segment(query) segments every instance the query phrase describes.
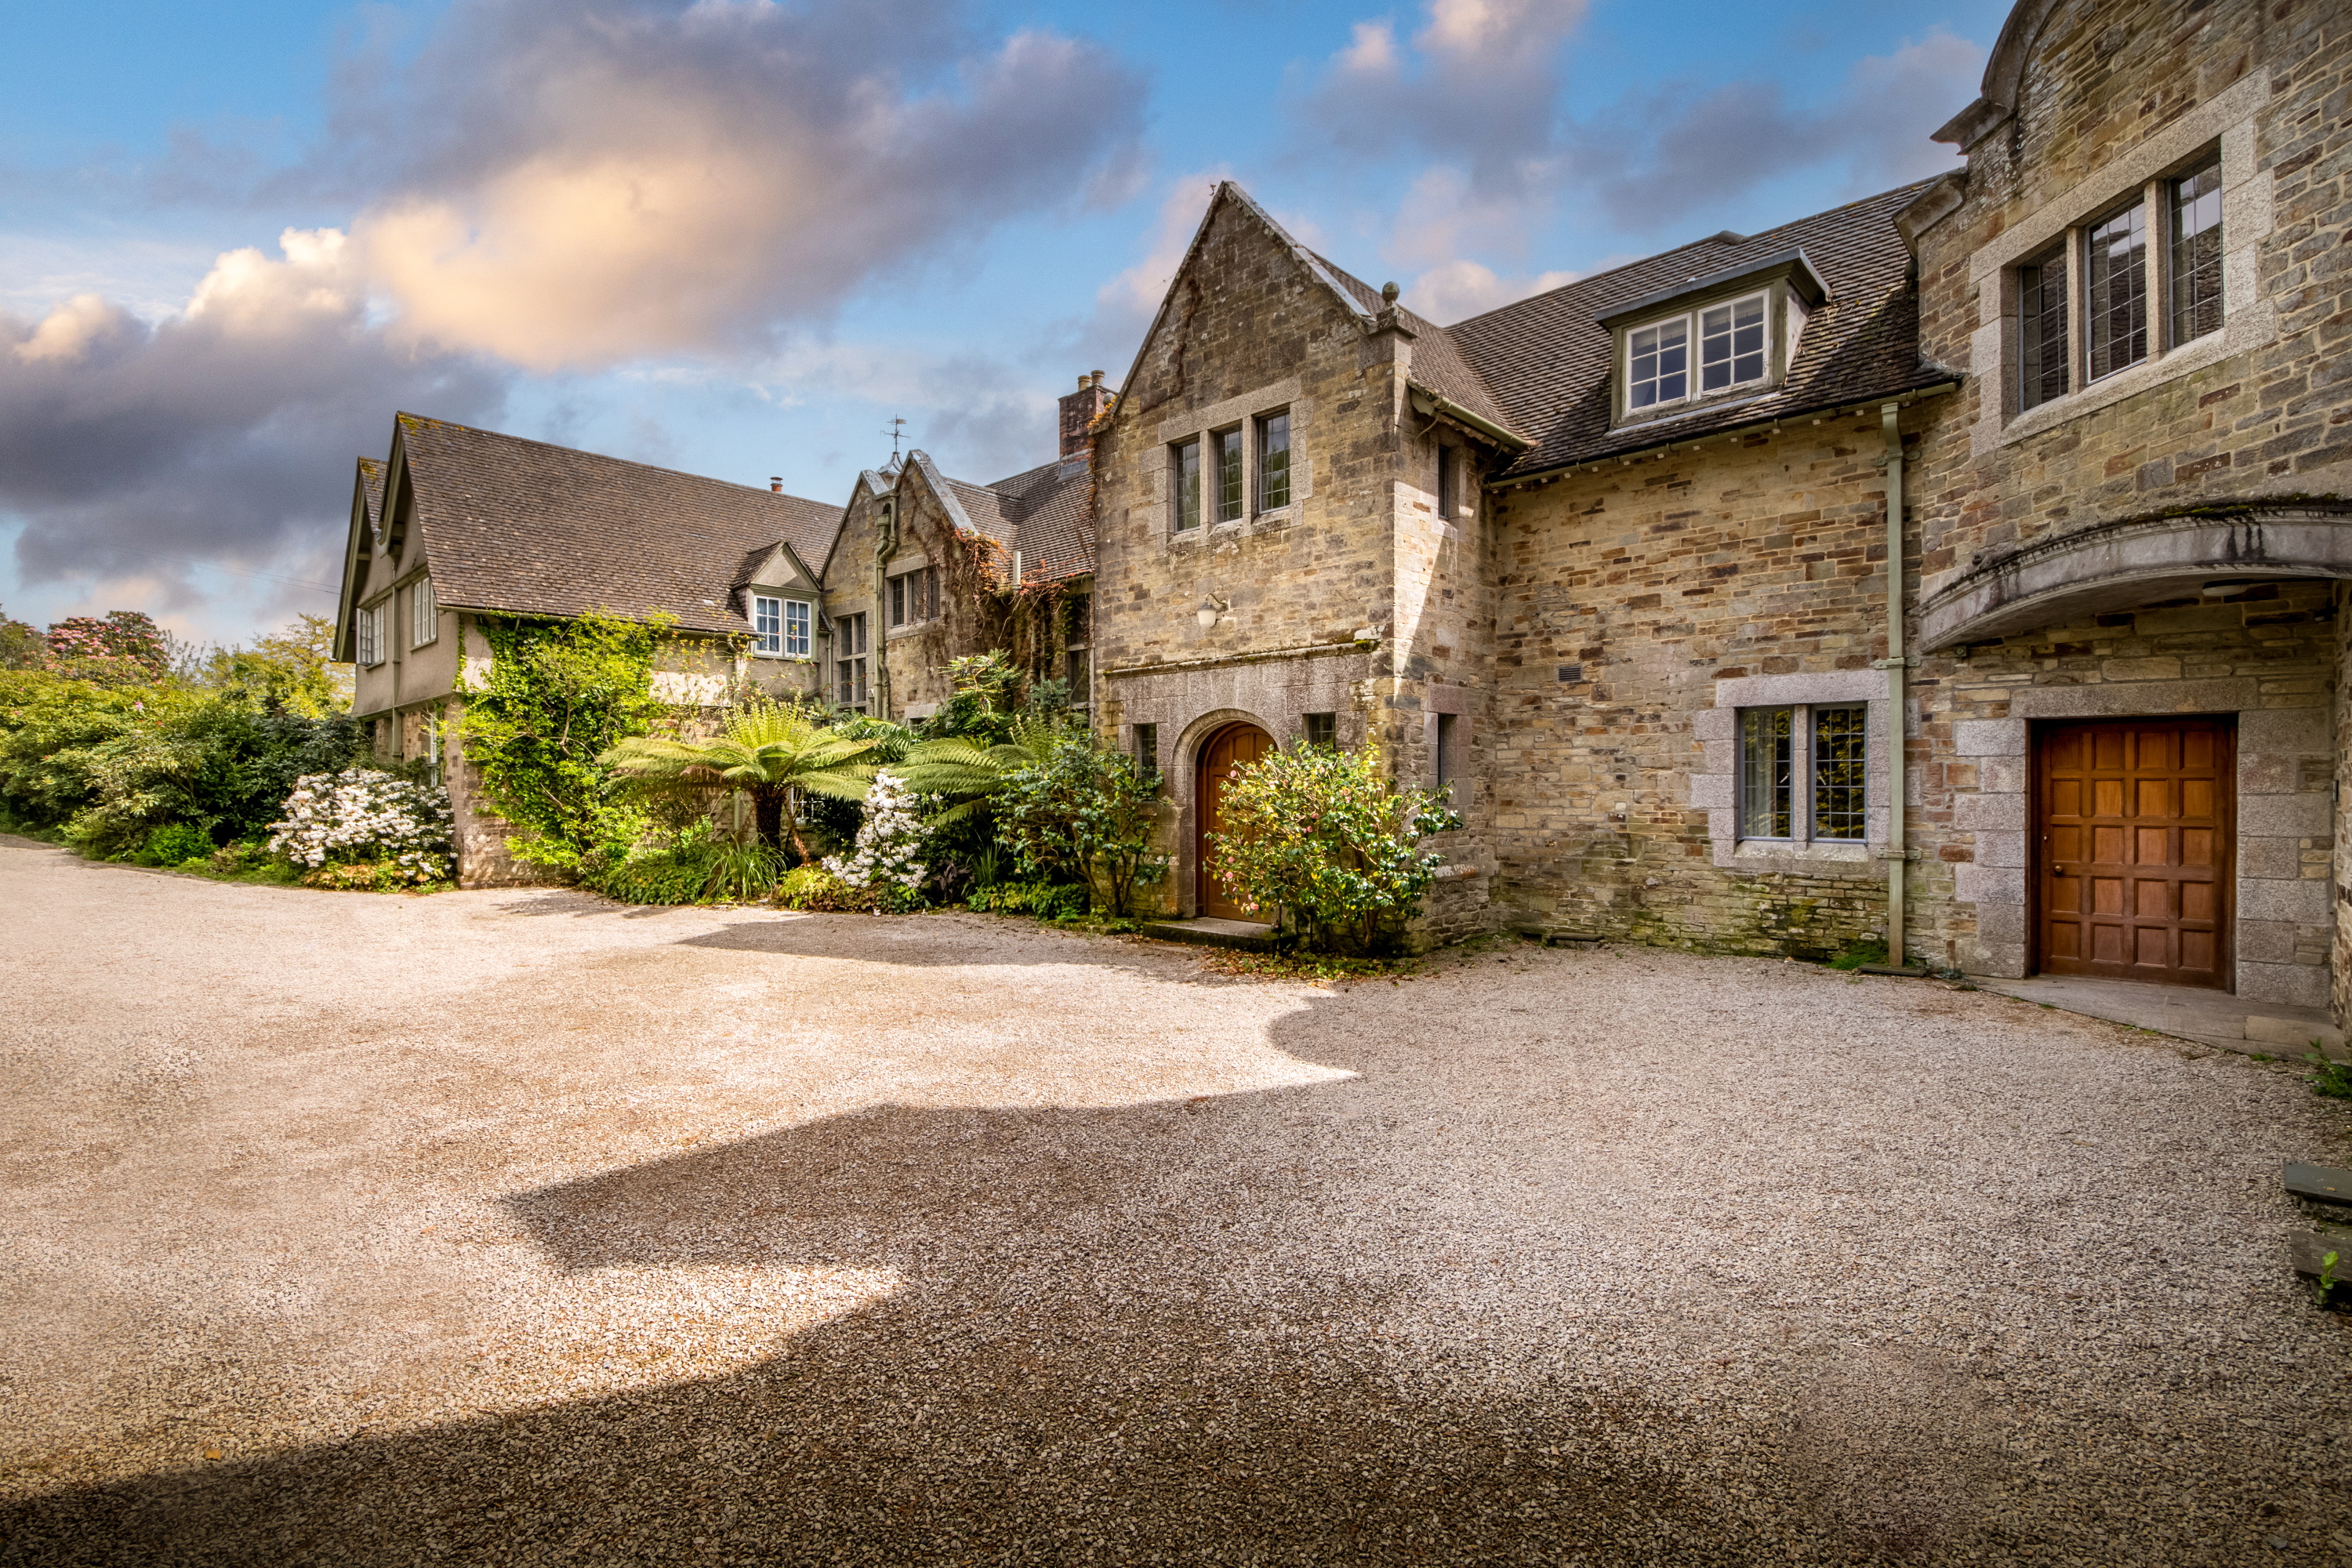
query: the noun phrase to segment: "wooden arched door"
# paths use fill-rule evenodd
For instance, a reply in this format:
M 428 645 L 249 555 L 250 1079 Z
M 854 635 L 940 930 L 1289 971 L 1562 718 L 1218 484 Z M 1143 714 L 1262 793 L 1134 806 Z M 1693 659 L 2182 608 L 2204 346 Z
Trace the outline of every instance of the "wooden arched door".
M 1223 790 L 1236 769 L 1264 758 L 1276 749 L 1272 736 L 1255 724 L 1241 721 L 1213 732 L 1199 752 L 1196 823 L 1196 858 L 1199 910 L 1202 915 L 1235 920 L 1259 920 L 1265 917 L 1253 908 L 1240 904 L 1213 874 L 1213 853 L 1208 836 L 1218 828 Z

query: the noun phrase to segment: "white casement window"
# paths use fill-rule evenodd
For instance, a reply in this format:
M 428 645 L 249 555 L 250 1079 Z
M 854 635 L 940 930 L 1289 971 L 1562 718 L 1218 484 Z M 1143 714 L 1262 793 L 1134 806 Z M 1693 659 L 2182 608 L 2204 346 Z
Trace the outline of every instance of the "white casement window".
M 411 647 L 422 647 L 436 641 L 438 634 L 438 614 L 436 598 L 432 580 L 427 576 L 416 580 L 410 589 L 411 615 Z
M 864 613 L 838 617 L 835 622 L 835 695 L 838 705 L 863 710 L 867 702 L 867 618 Z
M 373 667 L 383 663 L 383 609 L 380 605 L 359 609 L 355 626 L 358 663 L 365 667 Z
M 1826 840 L 1861 841 L 1866 837 L 1867 709 L 1859 702 L 1741 709 L 1739 715 L 1738 830 L 1740 838 L 1802 842 Z
M 1769 293 L 1760 292 L 1641 325 L 1627 331 L 1625 376 L 1628 412 L 1665 406 L 1762 382 L 1769 375 L 1770 359 L 1768 343 Z
M 807 602 L 754 594 L 751 600 L 754 651 L 763 655 L 804 658 L 810 653 L 811 606 Z

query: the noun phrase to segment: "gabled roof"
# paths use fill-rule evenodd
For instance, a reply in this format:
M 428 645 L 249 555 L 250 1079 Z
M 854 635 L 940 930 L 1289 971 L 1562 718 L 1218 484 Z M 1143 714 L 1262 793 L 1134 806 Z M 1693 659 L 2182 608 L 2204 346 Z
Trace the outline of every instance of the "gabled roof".
M 362 456 L 356 459 L 356 469 L 339 601 L 333 658 L 340 662 L 353 662 L 357 656 L 356 601 L 365 587 L 368 570 L 375 550 L 374 539 L 382 518 L 387 465 L 380 460 Z
M 1929 182 L 1920 182 L 1750 237 L 1720 235 L 1575 282 L 1454 325 L 1444 333 L 1496 393 L 1507 426 L 1536 442 L 1501 478 L 1535 473 L 1731 428 L 1918 389 L 1952 379 L 1950 372 L 1924 363 L 1919 354 L 1916 293 L 1909 278 L 1911 257 L 1893 219 Z M 1807 321 L 1786 381 L 1768 395 L 1690 415 L 1612 429 L 1610 385 L 1614 340 L 1602 320 L 1648 296 L 1670 293 L 1698 279 L 1763 266 L 1799 249 L 1829 289 L 1829 298 Z M 1415 370 L 1423 363 L 1416 342 Z
M 682 630 L 728 634 L 746 629 L 730 591 L 749 560 L 783 543 L 803 562 L 824 558 L 841 522 L 837 506 L 404 413 L 397 416 L 391 477 L 411 497 L 440 604 L 453 608 L 566 617 L 601 609 L 629 617 L 664 613 Z
M 1093 538 L 1087 513 L 1091 493 L 1090 474 L 1086 463 L 1054 461 L 985 485 L 945 476 L 926 452 L 909 452 L 904 471 L 921 475 L 958 530 L 984 538 L 993 545 L 993 572 L 1000 581 L 1009 576 L 1013 555 L 1020 554 L 1023 582 L 1054 582 L 1094 571 Z

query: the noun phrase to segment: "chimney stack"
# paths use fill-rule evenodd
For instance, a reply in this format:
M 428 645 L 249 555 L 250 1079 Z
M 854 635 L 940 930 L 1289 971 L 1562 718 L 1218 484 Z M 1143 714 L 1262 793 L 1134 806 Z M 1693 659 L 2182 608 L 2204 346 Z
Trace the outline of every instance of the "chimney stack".
M 1087 429 L 1113 402 L 1115 395 L 1103 385 L 1104 372 L 1098 370 L 1078 375 L 1078 390 L 1059 399 L 1059 456 L 1064 462 L 1084 458 L 1088 452 Z
M 782 494 L 782 479 L 781 476 L 771 476 L 771 492 Z

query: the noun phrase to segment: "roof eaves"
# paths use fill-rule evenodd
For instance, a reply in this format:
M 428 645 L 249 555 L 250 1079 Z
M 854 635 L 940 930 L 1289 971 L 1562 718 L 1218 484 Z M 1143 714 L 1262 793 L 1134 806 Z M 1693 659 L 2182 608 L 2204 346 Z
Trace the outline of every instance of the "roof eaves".
M 1601 450 L 1541 468 L 1505 474 L 1494 481 L 1495 489 L 1510 489 L 1562 478 L 1580 470 L 1633 461 L 1679 447 L 1696 447 L 1706 443 L 1780 431 L 1795 420 L 1832 417 L 1893 404 L 1904 405 L 1958 390 L 1962 383 L 1950 371 L 1938 367 L 1924 373 L 1942 379 L 1860 397 L 1849 395 L 1832 402 L 1790 408 L 1748 424 L 1710 428 L 1629 447 Z

